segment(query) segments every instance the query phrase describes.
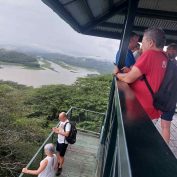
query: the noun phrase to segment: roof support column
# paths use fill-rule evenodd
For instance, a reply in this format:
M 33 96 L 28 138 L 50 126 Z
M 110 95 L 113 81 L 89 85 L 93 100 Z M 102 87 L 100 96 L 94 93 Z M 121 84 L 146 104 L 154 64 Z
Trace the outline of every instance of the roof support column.
M 120 69 L 125 66 L 125 59 L 127 54 L 130 37 L 130 35 L 132 31 L 134 23 L 134 19 L 135 19 L 136 12 L 138 5 L 139 0 L 128 0 L 128 8 L 127 17 L 126 15 L 124 26 L 123 33 L 120 46 L 119 50 L 120 52 L 120 59 L 118 65 L 119 69 Z

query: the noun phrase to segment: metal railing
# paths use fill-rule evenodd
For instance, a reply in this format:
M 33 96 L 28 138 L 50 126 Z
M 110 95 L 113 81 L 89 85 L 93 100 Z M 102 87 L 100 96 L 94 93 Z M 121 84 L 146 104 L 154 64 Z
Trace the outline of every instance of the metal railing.
M 105 117 L 105 113 L 102 113 L 94 111 L 84 109 L 75 107 L 72 107 L 72 112 L 71 116 L 73 117 L 70 117 L 72 121 L 76 122 L 77 126 L 77 129 L 83 131 L 89 132 L 97 134 L 100 134 L 103 121 Z
M 101 130 L 103 120 L 106 114 L 97 112 L 79 108 L 73 107 L 72 107 L 68 110 L 67 115 L 70 120 L 71 121 L 76 122 L 77 128 L 78 130 L 83 131 L 90 133 L 93 133 L 99 135 Z M 44 146 L 48 143 L 52 143 L 57 140 L 56 134 L 52 132 L 49 135 L 40 147 L 27 165 L 26 167 L 30 169 L 34 169 L 38 168 L 40 162 L 44 157 Z M 31 175 L 22 173 L 18 176 L 21 177 L 31 177 L 34 175 Z M 58 128 L 59 124 L 59 122 L 57 125 Z
M 124 128 L 123 123 L 121 110 L 120 106 L 119 97 L 118 91 L 116 83 L 116 79 L 113 79 L 111 89 L 108 108 L 105 120 L 104 121 L 103 128 L 102 128 L 100 144 L 99 151 L 99 158 L 98 156 L 99 161 L 97 171 L 97 176 L 100 177 L 132 177 L 131 172 L 128 153 L 126 141 Z

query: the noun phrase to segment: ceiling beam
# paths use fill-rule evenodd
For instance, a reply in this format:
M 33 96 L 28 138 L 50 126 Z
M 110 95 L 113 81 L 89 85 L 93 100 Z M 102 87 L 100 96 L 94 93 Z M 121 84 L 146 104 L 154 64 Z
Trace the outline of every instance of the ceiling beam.
M 109 8 L 111 9 L 113 5 L 113 0 L 109 0 Z
M 83 2 L 86 7 L 88 14 L 90 17 L 90 18 L 94 18 L 92 11 L 88 3 L 88 0 L 83 0 Z M 76 2 L 77 1 L 79 0 L 74 0 L 64 3 L 61 4 L 64 6 L 66 6 Z
M 90 22 L 82 27 L 81 30 L 84 34 L 87 31 L 91 30 L 93 28 L 100 23 L 108 19 L 117 13 L 125 9 L 126 7 L 127 9 L 128 3 L 128 2 L 124 0 L 121 1 L 120 0 L 117 4 L 113 4 L 115 5 L 111 7 L 113 8 L 110 9 L 104 14 L 100 17 L 96 18 L 91 22 Z
M 177 45 L 177 38 L 176 40 L 168 39 L 166 41 L 166 46 L 167 46 L 172 43 L 176 43 Z
M 72 26 L 74 30 L 75 29 L 77 32 L 81 33 L 80 28 L 81 30 L 81 27 L 71 14 L 72 13 L 69 13 L 59 1 L 60 0 L 41 0 L 48 6 L 57 14 L 64 20 Z
M 124 25 L 123 27 L 123 24 L 116 24 L 105 22 L 102 23 L 98 26 L 112 28 L 116 29 L 114 28 L 123 29 Z M 148 27 L 133 26 L 133 31 L 139 31 L 144 32 Z M 173 35 L 177 36 L 177 35 L 176 31 L 163 29 L 165 33 L 165 34 L 169 35 Z
M 136 16 L 143 17 L 152 18 L 159 19 L 168 20 L 177 21 L 177 13 L 175 12 L 164 11 L 158 10 L 148 9 L 142 8 L 138 8 L 137 11 Z
M 123 33 L 115 32 L 105 31 L 95 30 L 91 30 L 88 32 L 83 34 L 88 35 L 90 35 L 99 37 L 103 37 L 117 40 L 117 39 L 121 40 L 122 34 Z M 169 45 L 171 43 L 176 43 L 177 45 L 177 39 L 171 40 L 173 39 L 167 39 L 166 41 L 166 45 Z M 143 35 L 140 35 L 140 42 L 141 42 Z
M 64 3 L 61 4 L 64 6 L 66 6 L 75 2 L 76 1 L 78 0 L 71 0 L 71 1 Z
M 168 11 L 158 10 L 150 9 L 142 8 L 138 8 L 136 14 L 137 17 L 144 17 L 148 18 L 159 19 L 168 20 L 177 21 L 177 12 Z M 123 13 L 127 13 L 127 9 L 125 9 L 121 12 Z
M 117 32 L 103 31 L 92 29 L 94 30 L 91 30 L 87 32 L 83 33 L 87 35 L 91 35 L 95 36 L 108 38 L 117 39 L 121 39 L 122 35 L 121 33 Z
M 91 19 L 94 19 L 94 16 L 90 7 L 87 0 L 83 0 L 84 3 L 87 9 L 89 15 Z
M 133 29 L 135 17 L 136 15 L 136 11 L 138 7 L 139 0 L 137 0 L 131 1 L 133 0 L 128 0 L 128 9 L 126 17 L 124 23 L 122 33 L 122 37 L 119 49 L 119 57 L 118 61 L 115 61 L 119 63 L 116 63 L 119 69 L 120 69 L 126 66 L 126 58 L 127 52 L 129 48 L 130 36 Z

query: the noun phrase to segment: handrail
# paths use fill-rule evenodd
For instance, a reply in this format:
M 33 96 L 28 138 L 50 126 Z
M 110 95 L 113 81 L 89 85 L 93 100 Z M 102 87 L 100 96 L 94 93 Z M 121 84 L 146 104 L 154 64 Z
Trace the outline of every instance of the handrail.
M 88 113 L 92 113 L 97 115 L 101 115 L 105 117 L 105 113 L 97 112 L 98 111 L 93 111 L 86 109 L 76 107 L 72 107 L 72 111 L 77 110 L 81 111 L 79 110 L 81 110 Z M 101 130 L 103 125 L 104 118 L 103 117 L 101 124 L 100 123 L 100 128 L 98 132 L 96 132 L 89 130 L 85 130 L 81 128 L 79 128 L 77 127 L 78 130 L 84 131 L 91 132 L 95 134 L 100 135 Z
M 85 109 L 76 107 L 72 107 L 72 109 L 82 110 L 94 113 L 98 114 L 105 115 L 105 113 L 102 113 L 98 112 Z
M 78 131 L 88 133 L 99 136 L 101 134 L 93 131 L 87 130 L 81 128 L 77 128 L 77 130 L 80 130 Z

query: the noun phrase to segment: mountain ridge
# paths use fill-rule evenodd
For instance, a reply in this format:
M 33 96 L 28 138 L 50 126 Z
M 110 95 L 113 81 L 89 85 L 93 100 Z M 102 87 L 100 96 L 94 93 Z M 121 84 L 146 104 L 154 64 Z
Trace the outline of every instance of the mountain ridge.
M 93 57 L 86 57 L 82 56 L 78 57 L 60 53 L 51 52 L 34 50 L 29 50 L 25 52 L 20 52 L 18 49 L 16 52 L 15 48 L 11 47 L 11 49 L 9 46 L 9 49 L 7 48 L 0 49 L 0 61 L 3 62 L 13 63 L 18 64 L 22 64 L 26 66 L 35 67 L 40 67 L 40 66 L 37 60 L 38 58 L 42 58 L 46 60 L 48 60 L 60 65 L 64 62 L 65 64 L 77 67 L 79 67 L 97 71 L 101 74 L 107 74 L 112 72 L 113 68 L 113 66 L 111 62 L 97 59 L 100 57 L 95 58 Z

